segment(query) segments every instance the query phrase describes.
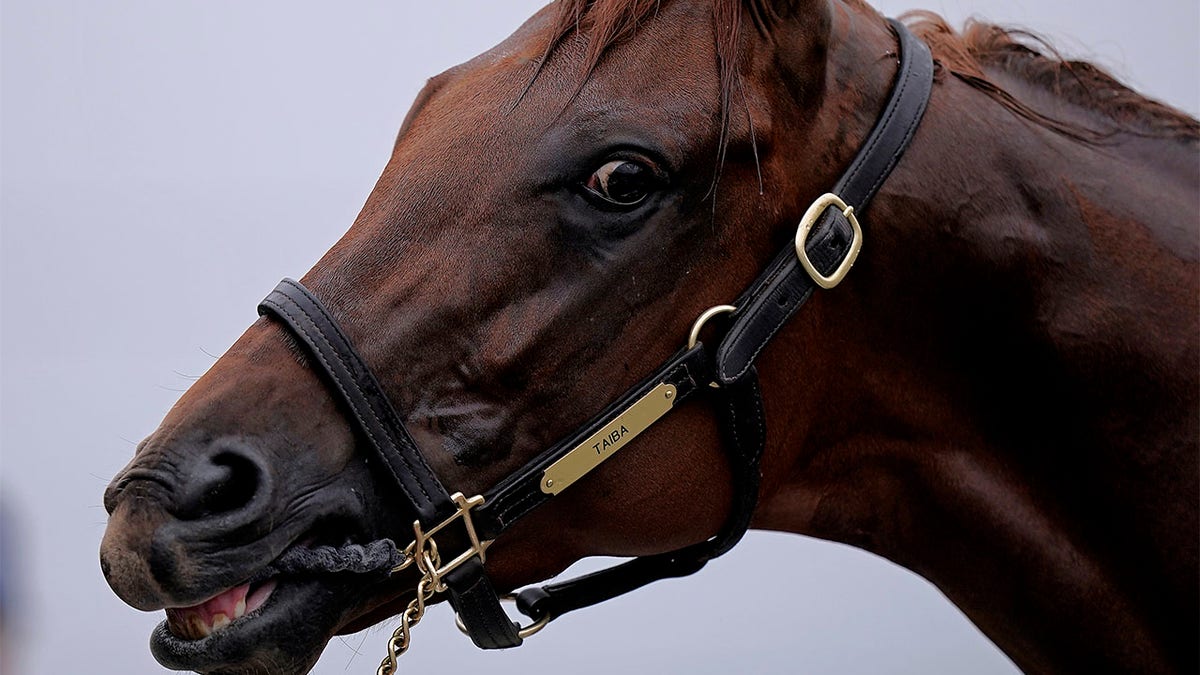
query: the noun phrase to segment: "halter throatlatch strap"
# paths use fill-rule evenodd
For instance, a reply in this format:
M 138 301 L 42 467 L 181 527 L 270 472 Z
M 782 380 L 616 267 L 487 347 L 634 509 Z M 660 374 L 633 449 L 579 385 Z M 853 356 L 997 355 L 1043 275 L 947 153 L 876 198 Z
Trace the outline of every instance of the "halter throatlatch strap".
M 517 607 L 524 614 L 535 620 L 559 617 L 566 613 L 611 599 L 661 579 L 687 576 L 700 570 L 710 561 L 732 549 L 748 529 L 757 501 L 761 476 L 760 468 L 766 433 L 761 395 L 756 374 L 752 368 L 749 375 L 736 384 L 712 392 L 724 443 L 731 452 L 733 502 L 730 513 L 721 531 L 711 539 L 682 549 L 661 554 L 639 557 L 616 566 L 565 582 L 525 589 L 517 595 Z
M 718 348 L 716 358 L 717 377 L 723 385 L 735 382 L 746 374 L 767 344 L 807 300 L 828 275 L 844 274 L 861 244 L 861 230 L 856 221 L 865 213 L 869 202 L 896 165 L 911 141 L 919 125 L 932 91 L 934 64 L 928 47 L 912 35 L 899 21 L 889 20 L 899 40 L 900 65 L 891 96 L 881 118 L 849 167 L 832 191 L 841 203 L 819 199 L 816 203 L 819 218 L 796 247 L 787 246 L 738 300 L 730 328 Z M 806 269 L 804 257 L 811 266 L 816 270 Z M 800 248 L 807 255 L 797 255 Z
M 801 220 L 793 245 L 780 254 L 732 306 L 718 306 L 698 319 L 688 345 L 569 437 L 546 450 L 480 497 L 451 496 L 421 455 L 381 386 L 326 309 L 300 283 L 286 279 L 260 304 L 259 311 L 282 322 L 309 351 L 318 370 L 417 517 L 413 542 L 404 551 L 406 561 L 399 569 L 414 563 L 423 574 L 417 592 L 389 646 L 389 657 L 379 671 L 393 673 L 396 657 L 407 648 L 410 627 L 420 621 L 427 600 L 446 590 L 464 628 L 478 647 L 510 648 L 554 617 L 631 591 L 657 579 L 689 575 L 734 546 L 748 529 L 758 498 L 761 459 L 766 435 L 761 393 L 753 363 L 771 339 L 818 287 L 833 288 L 846 276 L 862 245 L 863 231 L 858 219 L 911 142 L 932 92 L 933 64 L 929 50 L 894 19 L 891 24 L 899 39 L 900 69 L 885 112 L 833 192 L 819 197 Z M 518 609 L 537 623 L 522 630 L 505 615 L 482 564 L 485 546 L 521 517 L 584 476 L 676 406 L 697 395 L 712 399 L 732 470 L 733 506 L 725 524 L 714 538 L 671 552 L 643 557 L 574 580 L 522 591 L 517 597 Z M 732 310 L 731 323 L 713 359 L 696 337 L 705 320 Z M 471 546 L 446 563 L 431 537 L 451 525 L 464 528 Z
M 429 529 L 457 514 L 460 508 L 426 462 L 376 378 L 323 305 L 302 284 L 286 278 L 259 304 L 259 312 L 281 321 L 308 350 L 315 368 L 325 376 L 329 389 L 342 404 L 389 477 L 409 503 L 419 523 Z M 473 640 L 481 648 L 500 648 L 516 646 L 522 643 L 514 623 L 506 616 L 478 558 L 471 558 L 448 573 L 444 580 L 454 606 L 468 608 L 461 616 Z

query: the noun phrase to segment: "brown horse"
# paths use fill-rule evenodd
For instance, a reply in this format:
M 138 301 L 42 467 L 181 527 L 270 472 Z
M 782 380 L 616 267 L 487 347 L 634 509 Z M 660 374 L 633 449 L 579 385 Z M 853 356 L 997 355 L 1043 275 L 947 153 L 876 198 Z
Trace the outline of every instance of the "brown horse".
M 781 331 L 757 361 L 769 426 L 754 527 L 808 534 L 872 550 L 931 580 L 1023 669 L 1038 672 L 1193 672 L 1197 671 L 1200 417 L 1200 241 L 1197 237 L 1200 123 L 1128 89 L 1091 65 L 1063 61 L 1023 36 L 976 23 L 959 35 L 930 15 L 908 21 L 937 59 L 933 96 L 916 137 L 864 218 L 866 245 L 844 284 L 818 295 Z M 535 16 L 501 45 L 430 80 L 404 123 L 389 163 L 354 226 L 302 280 L 333 312 L 403 415 L 423 454 L 445 485 L 479 494 L 598 412 L 676 350 L 699 312 L 734 299 L 794 235 L 801 215 L 841 174 L 880 115 L 896 74 L 896 37 L 881 15 L 855 0 L 560 0 Z M 335 633 L 361 628 L 400 612 L 414 596 L 414 574 L 377 578 L 335 573 L 262 576 L 269 564 L 297 546 L 412 539 L 412 519 L 372 467 L 343 411 L 278 321 L 260 319 L 174 407 L 104 496 L 110 517 L 101 564 L 114 592 L 139 610 L 169 609 L 167 627 L 155 633 L 154 653 L 167 666 L 217 673 L 304 672 Z M 506 532 L 488 551 L 487 568 L 497 587 L 512 588 L 550 577 L 585 556 L 653 554 L 704 540 L 720 529 L 732 505 L 731 472 L 710 405 L 690 400 L 609 461 Z

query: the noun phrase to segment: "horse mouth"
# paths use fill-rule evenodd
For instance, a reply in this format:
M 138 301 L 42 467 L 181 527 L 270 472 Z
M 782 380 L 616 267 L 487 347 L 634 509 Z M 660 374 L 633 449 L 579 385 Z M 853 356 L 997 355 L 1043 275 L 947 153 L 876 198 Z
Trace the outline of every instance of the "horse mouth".
M 264 582 L 253 584 L 247 583 L 225 591 L 202 603 L 190 607 L 166 608 L 166 624 L 171 634 L 181 639 L 194 641 L 205 638 L 216 632 L 230 628 L 234 623 L 244 619 L 253 620 L 255 613 L 264 606 L 277 586 L 277 580 L 271 579 Z
M 166 619 L 157 626 L 151 636 L 151 651 L 160 664 L 173 670 L 190 670 L 202 673 L 231 673 L 266 672 L 280 675 L 306 672 L 319 655 L 324 644 L 336 626 L 336 618 L 316 619 L 311 618 L 340 614 L 331 599 L 328 584 L 316 579 L 272 579 L 258 584 L 245 584 L 229 589 L 202 603 L 191 607 L 166 608 Z
M 264 672 L 279 675 L 308 672 L 328 641 L 345 623 L 355 621 L 367 607 L 361 605 L 371 597 L 398 587 L 400 581 L 390 575 L 386 557 L 363 563 L 364 556 L 356 561 L 373 566 L 370 571 L 345 569 L 345 564 L 324 569 L 280 569 L 281 561 L 297 560 L 294 554 L 369 549 L 371 545 L 313 546 L 310 540 L 291 549 L 241 583 L 216 593 L 206 600 L 190 606 L 166 606 L 165 619 L 154 630 L 150 639 L 153 656 L 166 668 L 224 675 L 238 673 Z M 387 550 L 396 551 L 389 540 Z
M 345 622 L 357 616 L 353 606 L 362 591 L 350 582 L 343 583 L 327 578 L 289 578 L 271 579 L 260 585 L 246 584 L 230 589 L 204 603 L 191 607 L 166 609 L 166 618 L 151 632 L 150 645 L 153 656 L 164 668 L 216 675 L 243 675 L 251 673 L 267 673 L 271 675 L 298 675 L 308 672 L 318 659 L 326 644 Z M 235 619 L 219 609 L 230 609 L 236 614 L 244 601 L 243 614 Z

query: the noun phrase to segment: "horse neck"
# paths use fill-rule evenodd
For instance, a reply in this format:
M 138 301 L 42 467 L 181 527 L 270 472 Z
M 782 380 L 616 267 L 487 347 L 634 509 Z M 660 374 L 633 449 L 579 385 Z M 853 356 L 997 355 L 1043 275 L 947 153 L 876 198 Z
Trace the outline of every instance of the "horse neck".
M 1170 253 L 1181 208 L 1195 223 L 1195 173 L 1142 179 L 1099 171 L 1129 172 L 1155 142 L 1131 138 L 1091 147 L 1019 118 L 975 89 L 943 73 L 914 144 L 869 210 L 862 256 L 846 282 L 812 301 L 760 361 L 771 442 L 764 465 L 764 495 L 755 526 L 814 535 L 870 549 L 930 579 L 1023 668 L 1038 671 L 1109 669 L 1120 663 L 1186 663 L 1187 639 L 1164 638 L 1164 624 L 1179 622 L 1176 632 L 1194 637 L 1196 624 L 1186 605 L 1196 595 L 1197 353 L 1195 318 L 1156 315 L 1156 302 L 1195 308 L 1198 297 L 1194 242 Z M 1128 335 L 1139 323 L 1170 335 L 1135 345 Z M 1129 269 L 1128 257 L 1158 265 L 1159 280 Z M 834 70 L 847 70 L 835 43 L 829 53 Z M 1163 143 L 1160 152 L 1179 153 L 1179 142 Z M 1143 375 L 1148 366 L 1160 377 L 1152 382 Z M 882 105 L 886 83 L 874 95 Z

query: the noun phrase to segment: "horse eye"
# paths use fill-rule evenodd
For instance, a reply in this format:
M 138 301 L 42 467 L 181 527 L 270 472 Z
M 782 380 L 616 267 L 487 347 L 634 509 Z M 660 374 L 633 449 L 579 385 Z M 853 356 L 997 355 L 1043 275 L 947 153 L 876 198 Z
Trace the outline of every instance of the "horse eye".
M 612 205 L 620 207 L 632 207 L 643 201 L 654 188 L 657 178 L 652 169 L 639 162 L 628 160 L 614 160 L 608 162 L 592 173 L 584 185 L 592 193 Z

